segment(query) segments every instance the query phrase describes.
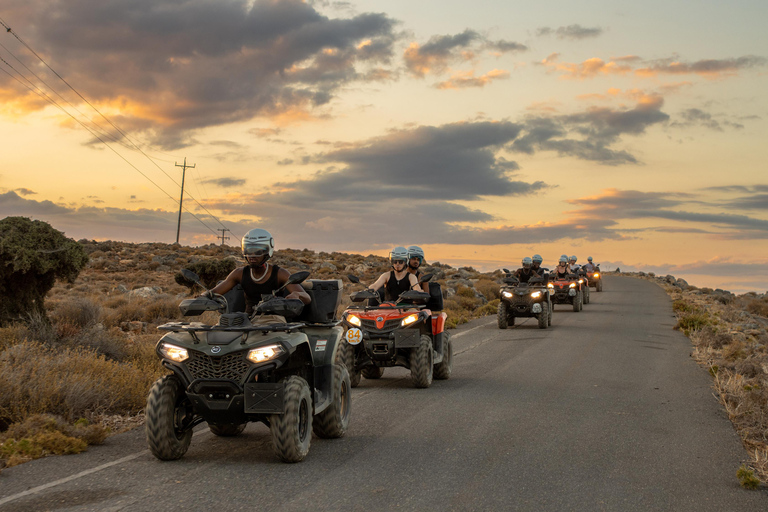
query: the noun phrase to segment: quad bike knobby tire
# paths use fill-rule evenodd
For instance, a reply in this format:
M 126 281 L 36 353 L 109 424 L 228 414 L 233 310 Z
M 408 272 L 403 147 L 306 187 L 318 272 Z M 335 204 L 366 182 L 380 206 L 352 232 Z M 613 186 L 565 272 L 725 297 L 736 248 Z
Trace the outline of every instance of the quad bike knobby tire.
M 589 304 L 590 302 L 590 290 L 589 286 L 584 287 L 584 291 L 583 304 Z
M 416 388 L 427 388 L 431 385 L 433 378 L 433 350 L 431 337 L 427 335 L 421 335 L 418 347 L 411 349 L 410 358 L 410 362 L 411 378 Z
M 188 449 L 192 438 L 192 429 L 184 429 L 184 421 L 191 417 L 191 403 L 187 397 L 182 383 L 176 375 L 171 374 L 163 377 L 156 381 L 151 389 L 147 400 L 145 426 L 146 436 L 149 449 L 154 456 L 161 460 L 176 460 L 182 457 Z
M 500 301 L 498 306 L 497 313 L 497 321 L 499 329 L 506 329 L 508 325 L 508 317 L 507 308 L 506 304 L 502 301 Z
M 361 370 L 361 373 L 364 378 L 373 380 L 381 378 L 384 372 L 384 368 L 373 366 L 367 366 Z
M 232 437 L 237 436 L 242 433 L 246 426 L 244 422 L 243 424 L 209 424 L 209 429 L 214 435 L 222 437 Z
M 596 290 L 597 292 L 601 292 L 602 290 L 602 281 L 601 279 L 597 281 Z
M 361 380 L 361 371 L 353 371 L 355 360 L 355 346 L 351 345 L 344 339 L 342 339 L 339 344 L 336 356 L 335 363 L 339 364 L 343 364 L 347 367 L 349 375 L 351 388 L 354 388 L 358 386 Z
M 538 315 L 538 327 L 541 329 L 547 329 L 548 323 L 550 317 L 549 313 L 549 309 L 547 303 L 542 303 L 542 311 Z
M 332 398 L 332 404 L 314 417 L 313 426 L 313 430 L 316 435 L 321 438 L 339 438 L 345 435 L 349 425 L 350 414 L 351 410 L 351 386 L 348 372 L 345 365 L 335 364 L 333 369 Z
M 448 332 L 444 332 L 443 337 L 443 358 L 441 362 L 434 365 L 433 374 L 433 379 L 443 380 L 447 379 L 451 376 L 452 370 L 452 343 L 450 339 L 450 335 Z
M 578 293 L 574 296 L 573 301 L 573 312 L 577 312 L 581 311 L 582 303 L 582 293 Z
M 554 309 L 554 304 L 550 304 L 552 305 L 548 308 L 548 316 L 547 314 L 548 320 L 547 319 L 548 326 L 551 326 L 552 322 L 553 311 Z
M 285 462 L 301 462 L 309 452 L 311 438 L 313 418 L 312 414 L 313 408 L 309 386 L 304 379 L 296 375 L 292 375 L 280 381 L 284 384 L 284 409 L 283 414 L 274 414 L 269 417 L 270 429 L 272 436 L 274 449 L 279 458 Z

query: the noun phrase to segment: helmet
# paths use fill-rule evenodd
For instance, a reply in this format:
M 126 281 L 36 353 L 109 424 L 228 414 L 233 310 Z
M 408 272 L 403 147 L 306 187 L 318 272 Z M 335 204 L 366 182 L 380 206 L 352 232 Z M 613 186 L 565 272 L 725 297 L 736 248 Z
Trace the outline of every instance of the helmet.
M 401 246 L 397 246 L 389 254 L 390 263 L 394 264 L 395 261 L 401 261 L 406 264 L 408 257 L 408 252 L 406 248 Z
M 586 259 L 590 262 L 594 261 L 592 260 L 594 259 L 590 256 Z
M 262 264 L 272 257 L 274 250 L 274 240 L 271 234 L 266 230 L 257 228 L 248 231 L 242 239 L 241 244 L 243 256 L 247 259 L 265 257 L 260 264 Z
M 529 269 L 532 265 L 532 259 L 529 257 L 524 257 L 522 261 L 522 264 L 524 268 Z
M 565 255 L 561 255 L 559 259 L 559 263 L 567 263 L 568 261 L 568 256 L 564 254 Z
M 533 256 L 532 261 L 534 263 L 536 263 L 541 264 L 543 261 L 543 257 L 538 254 L 537 254 Z
M 570 256 L 569 260 L 574 262 L 574 264 L 577 260 L 577 257 L 575 255 L 571 255 L 573 256 Z
M 408 259 L 415 257 L 419 257 L 422 263 L 425 259 L 425 255 L 423 250 L 418 246 L 412 245 L 407 248 L 407 255 Z

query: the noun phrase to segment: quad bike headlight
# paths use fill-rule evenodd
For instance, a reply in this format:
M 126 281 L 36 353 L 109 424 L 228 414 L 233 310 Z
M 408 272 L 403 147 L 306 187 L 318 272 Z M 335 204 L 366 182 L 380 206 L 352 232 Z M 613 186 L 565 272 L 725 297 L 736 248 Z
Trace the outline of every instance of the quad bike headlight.
M 583 284 L 584 280 L 583 279 L 579 279 L 579 283 L 582 284 Z
M 576 283 L 571 283 L 569 286 L 569 288 L 574 288 L 576 287 Z
M 600 275 L 599 273 L 595 272 L 593 275 L 594 278 L 598 278 Z
M 536 291 L 532 293 L 531 292 L 531 297 L 535 299 L 541 297 L 542 293 L 541 291 Z
M 403 319 L 401 323 L 402 326 L 406 326 L 411 324 L 415 322 L 419 319 L 419 315 L 417 314 L 411 314 Z
M 552 283 L 548 283 L 547 286 L 549 288 L 554 288 L 554 284 Z
M 253 349 L 248 352 L 247 359 L 254 363 L 261 363 L 275 358 L 285 352 L 281 345 L 273 344 L 275 345 L 270 345 Z
M 350 314 L 346 316 L 346 321 L 351 324 L 357 326 L 361 326 L 361 320 L 357 316 Z
M 514 295 L 513 294 L 507 291 L 503 291 L 502 294 L 505 298 L 510 298 Z
M 160 351 L 163 355 L 166 358 L 176 362 L 182 362 L 189 358 L 188 351 L 184 348 L 169 344 L 164 343 L 160 347 Z

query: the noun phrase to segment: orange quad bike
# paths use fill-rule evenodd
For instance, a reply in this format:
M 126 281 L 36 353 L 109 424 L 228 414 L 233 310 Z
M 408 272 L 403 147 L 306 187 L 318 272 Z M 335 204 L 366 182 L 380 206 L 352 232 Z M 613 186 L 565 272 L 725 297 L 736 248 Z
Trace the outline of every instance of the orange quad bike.
M 352 305 L 343 313 L 342 324 L 346 330 L 342 344 L 345 349 L 341 356 L 349 371 L 352 388 L 356 387 L 363 376 L 369 379 L 380 379 L 386 367 L 400 366 L 410 369 L 414 386 L 418 388 L 428 388 L 434 379 L 448 379 L 452 371 L 452 346 L 449 334 L 445 331 L 446 313 L 429 310 L 430 293 L 407 290 L 395 301 L 378 304 L 379 294 L 370 290 L 362 290 L 351 295 L 352 302 L 359 303 L 367 300 L 370 305 Z M 420 283 L 426 283 L 433 276 L 429 274 L 421 277 Z M 354 282 L 360 282 L 356 276 L 348 276 Z
M 574 313 L 582 310 L 583 306 L 583 290 L 582 292 L 583 280 L 576 274 L 568 274 L 564 277 L 557 277 L 557 273 L 551 273 L 547 286 L 550 290 L 551 299 L 553 308 L 555 304 L 567 304 L 572 305 Z

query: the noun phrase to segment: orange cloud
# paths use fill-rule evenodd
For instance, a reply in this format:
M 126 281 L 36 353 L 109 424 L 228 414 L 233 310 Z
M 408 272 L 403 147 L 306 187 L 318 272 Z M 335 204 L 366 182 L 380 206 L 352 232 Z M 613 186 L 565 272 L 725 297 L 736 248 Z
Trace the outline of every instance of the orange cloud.
M 606 62 L 599 58 L 594 58 L 588 59 L 580 63 L 559 63 L 552 59 L 552 55 L 540 63 L 553 71 L 560 72 L 563 79 L 574 79 L 581 80 L 594 77 L 600 75 L 623 75 L 631 71 L 630 66 L 613 61 Z
M 474 75 L 474 71 L 462 72 L 455 74 L 448 80 L 437 84 L 435 88 L 442 89 L 455 89 L 473 87 L 483 87 L 494 80 L 509 78 L 510 74 L 508 71 L 495 69 L 483 75 L 476 77 Z

